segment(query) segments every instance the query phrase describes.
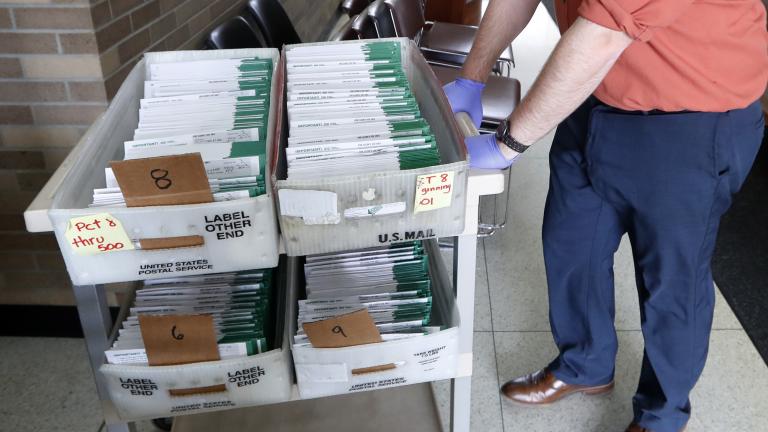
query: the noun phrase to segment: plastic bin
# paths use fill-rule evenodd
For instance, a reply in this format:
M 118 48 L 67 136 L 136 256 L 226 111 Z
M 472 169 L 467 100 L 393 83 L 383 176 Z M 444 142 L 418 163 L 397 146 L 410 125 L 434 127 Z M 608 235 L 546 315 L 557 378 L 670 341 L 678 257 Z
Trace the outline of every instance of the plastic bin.
M 275 340 L 280 342 L 278 347 L 266 353 L 235 359 L 170 366 L 139 366 L 103 364 L 99 372 L 105 377 L 110 398 L 121 418 L 127 421 L 189 414 L 281 402 L 291 399 L 293 380 L 290 351 L 291 335 L 287 322 L 296 322 L 295 309 L 300 267 L 296 258 L 284 259 L 276 273 L 278 290 Z M 169 390 L 205 387 L 221 384 L 226 386 L 225 392 L 172 396 Z
M 340 348 L 314 348 L 310 346 L 292 347 L 293 356 L 299 393 L 302 398 L 311 398 L 372 390 L 458 377 L 459 367 L 459 329 L 460 319 L 452 287 L 436 239 L 423 242 L 429 258 L 429 271 L 432 282 L 433 298 L 432 325 L 441 325 L 445 329 L 431 334 L 407 339 Z M 390 363 L 397 365 L 395 369 L 360 374 L 352 373 L 356 369 L 369 368 Z M 291 335 L 295 334 L 296 323 L 294 319 L 291 323 Z
M 299 181 L 288 179 L 285 158 L 285 148 L 287 144 L 285 85 L 279 101 L 277 149 L 275 186 L 277 190 L 288 189 L 332 192 L 336 194 L 340 222 L 333 224 L 305 224 L 302 218 L 279 214 L 279 219 L 286 252 L 292 256 L 349 250 L 435 237 L 452 236 L 463 232 L 467 177 L 469 171 L 464 141 L 438 80 L 414 43 L 406 38 L 382 39 L 398 41 L 402 44 L 402 63 L 413 93 L 423 116 L 432 128 L 442 159 L 442 165 L 412 170 L 375 172 L 363 175 L 323 177 L 309 181 Z M 437 173 L 454 172 L 452 201 L 450 206 L 414 214 L 417 176 Z M 378 205 L 404 203 L 405 212 L 359 218 L 345 218 L 345 210 L 355 208 L 370 208 Z M 280 67 L 281 80 L 285 79 L 285 57 L 283 54 Z M 358 43 L 358 41 L 338 43 Z M 290 45 L 283 49 L 290 50 Z
M 258 197 L 225 202 L 188 205 L 126 208 L 89 208 L 93 188 L 105 186 L 104 170 L 110 160 L 123 160 L 123 142 L 131 139 L 138 122 L 139 99 L 143 96 L 143 83 L 148 75 L 147 65 L 154 63 L 234 57 L 251 57 L 270 58 L 274 61 L 273 77 L 277 75 L 280 54 L 274 49 L 241 49 L 235 50 L 187 51 L 149 53 L 131 71 L 104 115 L 93 125 L 78 146 L 78 159 L 63 179 L 53 198 L 49 215 L 72 281 L 77 285 L 119 282 L 124 281 L 273 267 L 277 266 L 279 240 L 269 172 L 265 174 L 267 194 Z M 117 251 L 95 255 L 78 255 L 70 246 L 65 235 L 70 218 L 107 212 L 121 222 L 131 239 L 178 237 L 196 235 L 204 237 L 204 246 L 177 249 Z M 267 128 L 267 142 L 272 143 L 278 104 L 278 80 L 273 78 L 270 110 Z M 217 216 L 225 220 L 236 216 L 240 219 L 247 219 L 250 226 L 226 229 L 212 225 Z M 268 145 L 268 162 L 270 162 L 272 146 Z

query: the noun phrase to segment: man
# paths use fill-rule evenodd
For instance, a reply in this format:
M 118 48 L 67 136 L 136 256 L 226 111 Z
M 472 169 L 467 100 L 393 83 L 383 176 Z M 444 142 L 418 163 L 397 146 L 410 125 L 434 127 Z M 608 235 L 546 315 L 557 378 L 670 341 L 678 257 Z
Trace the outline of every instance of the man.
M 466 139 L 472 167 L 499 168 L 509 166 L 521 153 L 559 123 L 550 153 L 551 174 L 543 225 L 543 245 L 548 283 L 551 327 L 560 355 L 537 373 L 507 382 L 500 391 L 510 400 L 529 405 L 547 404 L 573 393 L 598 394 L 612 390 L 617 340 L 614 328 L 613 256 L 624 233 L 629 234 L 634 258 L 645 348 L 639 385 L 633 401 L 634 417 L 627 431 L 677 432 L 685 429 L 691 410 L 689 395 L 705 364 L 715 296 L 710 266 L 719 221 L 749 171 L 762 140 L 764 121 L 757 100 L 765 89 L 768 70 L 765 9 L 760 0 L 555 0 L 563 36 L 526 98 L 495 134 Z M 460 78 L 444 88 L 455 112 L 467 111 L 477 125 L 483 117 L 480 99 L 485 80 L 496 58 L 528 22 L 538 2 L 534 0 L 491 0 Z

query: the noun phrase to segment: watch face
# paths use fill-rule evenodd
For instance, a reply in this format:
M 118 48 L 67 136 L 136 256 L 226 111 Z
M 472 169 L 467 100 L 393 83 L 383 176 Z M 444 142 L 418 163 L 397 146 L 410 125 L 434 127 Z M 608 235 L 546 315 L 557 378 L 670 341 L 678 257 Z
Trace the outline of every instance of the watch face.
M 508 134 L 509 123 L 508 119 L 504 119 L 499 125 L 496 132 L 496 137 L 501 141 L 505 141 L 505 138 Z
M 502 121 L 497 130 L 496 135 L 497 140 L 504 144 L 509 148 L 518 153 L 524 152 L 528 147 L 516 141 L 509 133 L 509 119 Z

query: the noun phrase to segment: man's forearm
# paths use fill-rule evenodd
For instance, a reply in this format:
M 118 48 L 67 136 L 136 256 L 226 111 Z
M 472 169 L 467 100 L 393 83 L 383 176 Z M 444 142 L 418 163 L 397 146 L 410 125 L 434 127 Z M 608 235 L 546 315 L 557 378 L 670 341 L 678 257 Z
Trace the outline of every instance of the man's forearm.
M 464 64 L 461 75 L 466 78 L 481 82 L 485 82 L 495 62 L 504 50 L 529 22 L 540 0 L 491 0 L 484 15 L 471 50 Z
M 575 110 L 598 86 L 623 51 L 632 43 L 632 39 L 622 32 L 610 30 L 579 17 L 574 24 L 563 36 L 530 91 L 510 117 L 510 135 L 523 144 L 530 145 L 537 141 Z M 504 153 L 511 151 L 502 146 Z

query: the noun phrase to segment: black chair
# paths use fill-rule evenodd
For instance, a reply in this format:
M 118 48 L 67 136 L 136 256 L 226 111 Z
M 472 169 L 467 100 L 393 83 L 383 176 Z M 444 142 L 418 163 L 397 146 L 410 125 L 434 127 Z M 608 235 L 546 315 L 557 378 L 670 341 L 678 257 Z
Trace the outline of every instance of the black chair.
M 329 41 L 333 41 L 354 40 L 359 38 L 356 31 L 353 27 L 354 20 L 357 16 L 354 16 L 346 22 L 332 35 L 328 39 Z
M 267 46 L 280 49 L 284 45 L 302 43 L 290 19 L 283 8 L 277 0 L 249 0 L 247 8 L 263 35 Z
M 377 0 L 370 4 L 366 10 L 366 12 L 374 24 L 376 32 L 379 38 L 397 37 L 398 35 L 395 27 L 395 23 L 389 9 L 383 0 Z
M 236 16 L 221 24 L 212 30 L 205 42 L 205 49 L 226 49 L 249 48 L 259 48 L 265 46 L 264 42 L 248 20 L 241 16 Z
M 361 13 L 370 4 L 372 0 L 343 0 L 340 5 L 340 9 L 348 16 L 351 18 Z
M 406 37 L 414 40 L 418 43 L 425 26 L 426 21 L 421 3 L 417 0 L 403 0 L 389 1 L 381 0 L 377 2 L 383 3 L 384 7 L 388 10 L 388 14 L 394 22 L 395 32 L 397 37 Z
M 375 25 L 371 17 L 364 11 L 364 12 L 356 16 L 352 21 L 352 28 L 356 33 L 358 39 L 377 39 L 378 35 L 376 31 Z
M 443 22 L 429 22 L 425 20 L 422 3 L 417 0 L 377 0 L 376 3 L 383 3 L 389 13 L 379 12 L 380 16 L 379 20 L 389 19 L 393 22 L 394 32 L 397 37 L 406 37 L 414 40 L 420 47 L 424 56 L 433 63 L 451 67 L 461 67 L 466 59 L 477 32 L 477 27 Z M 497 61 L 493 71 L 509 76 L 514 65 L 514 60 L 511 47 L 507 47 Z

